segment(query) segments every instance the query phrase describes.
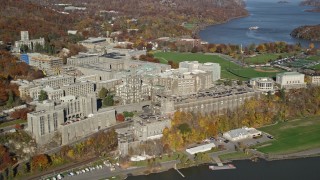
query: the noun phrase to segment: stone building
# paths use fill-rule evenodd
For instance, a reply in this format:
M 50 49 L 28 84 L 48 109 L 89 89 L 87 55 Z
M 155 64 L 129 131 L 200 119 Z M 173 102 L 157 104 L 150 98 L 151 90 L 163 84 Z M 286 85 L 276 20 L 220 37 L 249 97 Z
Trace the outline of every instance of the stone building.
M 63 62 L 62 58 L 51 56 L 45 55 L 38 53 L 29 53 L 28 55 L 30 56 L 29 61 L 30 65 L 39 69 L 45 72 L 45 74 L 50 75 L 55 75 L 59 74 L 59 71 L 62 66 L 63 66 Z
M 221 77 L 221 69 L 220 64 L 216 63 L 202 63 L 204 64 L 197 62 L 199 61 L 184 61 L 179 63 L 179 68 L 180 70 L 184 70 L 188 72 L 191 72 L 197 70 L 201 70 L 207 72 L 211 72 L 212 74 L 212 81 L 216 81 L 220 79 Z
M 38 100 L 39 98 L 40 93 L 42 90 L 46 92 L 49 100 L 55 101 L 59 101 L 61 97 L 65 96 L 64 95 L 64 91 L 61 89 L 57 88 L 53 88 L 49 86 L 43 87 L 45 86 L 37 86 L 29 89 L 29 91 L 28 96 L 32 98 L 34 100 Z
M 94 83 L 88 81 L 84 81 L 82 82 L 77 82 L 73 84 L 64 85 L 60 88 L 63 90 L 64 90 L 65 96 L 70 95 L 77 96 L 81 96 L 89 94 L 94 93 Z
M 64 122 L 64 109 L 60 106 L 55 106 L 53 102 L 44 101 L 43 103 L 37 105 L 37 107 L 36 111 L 27 114 L 28 126 L 27 132 L 28 131 L 29 131 L 34 139 L 35 139 L 37 143 L 41 145 L 44 144 L 51 142 L 53 137 L 57 135 L 59 132 L 57 131 L 61 128 L 61 124 L 65 123 Z
M 71 58 L 67 58 L 67 65 L 77 65 L 90 64 L 99 63 L 99 58 L 98 54 L 91 54 L 83 53 L 79 53 L 78 55 L 70 57 Z
M 238 88 L 232 87 L 234 88 L 214 88 L 203 91 L 198 92 L 197 94 L 189 95 L 174 95 L 164 96 L 158 95 L 155 101 L 153 101 L 153 108 L 155 113 L 166 114 L 171 114 L 176 111 L 180 111 L 200 113 L 211 113 L 213 112 L 218 114 L 222 114 L 228 110 L 233 110 L 243 104 L 245 100 L 250 99 L 255 97 L 259 97 L 260 93 L 258 92 L 254 92 L 252 89 L 240 87 Z
M 28 31 L 21 31 L 21 39 L 19 41 L 15 41 L 15 48 L 20 50 L 21 47 L 25 45 L 28 46 L 29 50 L 33 51 L 34 49 L 35 51 L 35 47 L 38 43 L 38 45 L 43 46 L 45 45 L 45 41 L 44 38 L 34 39 L 30 40 L 29 38 L 29 34 Z
M 127 104 L 138 103 L 140 102 L 149 100 L 151 97 L 151 86 L 147 84 L 143 83 L 142 78 L 140 75 L 132 74 L 131 75 L 127 75 L 123 80 L 123 84 L 119 85 L 116 86 L 116 97 L 119 97 L 121 100 L 121 104 L 125 105 Z
M 84 137 L 97 131 L 101 129 L 104 129 L 116 123 L 115 116 L 115 110 L 111 108 L 107 109 L 103 109 L 97 110 L 97 102 L 95 94 L 91 94 L 84 96 L 68 96 L 61 98 L 61 102 L 45 101 L 37 104 L 36 111 L 27 114 L 28 120 L 28 127 L 27 131 L 31 133 L 32 137 L 36 140 L 37 144 L 42 145 L 49 143 L 53 140 L 54 137 L 60 137 L 61 138 L 58 143 L 64 145 Z
M 211 72 L 207 72 L 200 70 L 194 70 L 191 72 L 186 72 L 180 69 L 178 70 L 168 70 L 156 76 L 151 77 L 149 81 L 149 83 L 153 85 L 154 86 L 161 86 L 165 87 L 166 90 L 170 90 L 172 94 L 183 95 L 192 94 L 197 92 L 200 90 L 207 89 L 211 87 L 212 87 L 212 74 Z
M 171 120 L 168 118 L 164 118 L 160 116 L 141 116 L 139 117 L 135 117 L 134 120 L 134 134 L 137 140 L 141 141 L 145 141 L 155 139 L 159 139 L 162 137 L 162 133 L 165 127 L 170 128 L 171 126 Z
M 75 82 L 74 77 L 65 75 L 60 75 L 56 76 L 52 76 L 44 78 L 33 80 L 33 81 L 36 85 L 45 86 L 54 87 L 58 87 L 69 84 L 73 84 Z
M 150 140 L 159 139 L 161 138 L 163 134 L 162 133 L 165 128 L 170 128 L 171 126 L 171 119 L 170 119 L 166 117 L 153 115 L 149 116 L 145 115 L 139 115 L 141 116 L 134 117 L 133 120 L 134 121 L 132 126 L 124 128 L 118 129 L 116 130 L 118 134 L 118 149 L 120 152 L 121 156 L 125 156 L 128 155 L 130 147 L 131 148 L 135 148 L 145 141 Z
M 116 86 L 122 84 L 122 79 L 110 79 L 112 80 L 101 81 L 96 83 L 96 92 L 100 92 L 101 89 L 104 88 L 110 91 L 115 91 Z
M 285 73 L 280 73 L 276 75 L 276 83 L 280 85 L 280 88 L 290 89 L 305 88 L 306 86 L 305 79 L 305 75 L 297 72 L 283 72 Z

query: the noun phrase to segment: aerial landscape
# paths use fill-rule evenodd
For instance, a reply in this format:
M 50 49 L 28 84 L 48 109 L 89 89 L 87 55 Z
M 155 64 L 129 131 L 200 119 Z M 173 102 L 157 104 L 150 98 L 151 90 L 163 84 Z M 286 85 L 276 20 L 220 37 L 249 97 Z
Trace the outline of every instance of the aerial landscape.
M 228 179 L 267 180 L 271 179 L 292 180 L 319 180 L 318 164 L 320 155 L 320 0 L 92 0 L 0 0 L 0 180 L 39 180 L 112 180 L 123 180 Z

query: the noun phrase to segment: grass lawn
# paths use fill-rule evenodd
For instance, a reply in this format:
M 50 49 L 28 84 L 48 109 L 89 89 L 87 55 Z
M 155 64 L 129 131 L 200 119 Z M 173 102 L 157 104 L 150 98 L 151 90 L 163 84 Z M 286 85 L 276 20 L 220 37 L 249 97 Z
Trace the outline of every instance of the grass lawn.
M 187 23 L 183 25 L 185 26 L 184 27 L 191 30 L 192 29 L 194 28 L 195 24 Z
M 279 56 L 279 54 L 259 54 L 261 55 L 257 55 L 253 57 L 248 57 L 244 59 L 245 62 L 249 64 L 264 64 L 268 62 L 270 60 L 276 60 Z
M 315 61 L 319 61 L 320 60 L 320 56 L 319 55 L 317 56 L 310 56 L 306 58 L 306 60 Z
M 221 76 L 222 78 L 231 79 L 237 79 L 246 80 L 250 78 L 257 77 L 263 77 L 265 76 L 270 77 L 274 77 L 277 72 L 259 72 L 252 68 L 245 68 L 238 65 L 232 62 L 230 62 L 222 58 L 217 55 L 211 55 L 199 53 L 189 53 L 167 52 L 156 52 L 154 55 L 155 57 L 160 59 L 160 61 L 165 63 L 170 60 L 175 61 L 173 62 L 192 61 L 199 61 L 200 63 L 211 62 L 215 63 L 219 63 L 221 67 Z
M 260 54 L 253 57 L 248 57 L 244 59 L 245 62 L 249 64 L 264 64 L 268 62 L 270 60 L 274 61 L 275 60 L 279 58 L 279 56 L 285 57 L 290 56 L 293 54 L 283 53 L 267 53 L 265 54 Z
M 244 152 L 236 152 L 232 153 L 219 155 L 219 158 L 222 160 L 228 160 L 239 159 L 248 158 L 252 155 L 245 154 Z
M 274 136 L 274 140 L 268 143 L 272 144 L 267 146 L 261 147 L 257 147 L 258 150 L 264 153 L 278 154 L 291 153 L 320 147 L 320 115 L 315 117 L 311 117 L 283 122 L 279 123 L 275 125 L 261 128 L 259 130 L 266 132 Z
M 21 119 L 17 120 L 6 122 L 0 124 L 0 128 L 7 127 L 8 126 L 12 126 L 18 124 L 26 123 L 28 121 L 24 120 L 19 120 Z
M 311 68 L 315 70 L 320 70 L 320 64 L 318 64 L 312 67 Z

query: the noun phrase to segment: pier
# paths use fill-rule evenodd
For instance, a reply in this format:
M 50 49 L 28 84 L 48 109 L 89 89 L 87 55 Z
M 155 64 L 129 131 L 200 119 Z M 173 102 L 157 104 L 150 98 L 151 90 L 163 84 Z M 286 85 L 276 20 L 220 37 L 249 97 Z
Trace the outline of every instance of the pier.
M 176 164 L 175 164 L 174 168 L 184 179 L 185 176 L 177 169 Z
M 222 165 L 223 167 L 223 164 L 220 159 L 220 158 L 216 156 L 212 156 L 212 158 L 217 164 L 217 165 L 221 167 Z

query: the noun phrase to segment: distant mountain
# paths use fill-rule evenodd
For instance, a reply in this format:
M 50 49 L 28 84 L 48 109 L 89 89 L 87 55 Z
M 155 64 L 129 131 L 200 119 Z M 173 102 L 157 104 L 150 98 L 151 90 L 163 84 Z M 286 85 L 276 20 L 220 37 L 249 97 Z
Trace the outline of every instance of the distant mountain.
M 128 29 L 137 29 L 140 31 L 122 35 L 121 40 L 131 40 L 143 38 L 147 40 L 165 36 L 175 37 L 176 36 L 190 35 L 204 26 L 222 22 L 235 18 L 248 15 L 245 7 L 244 1 L 240 0 L 0 0 L 0 41 L 13 41 L 19 39 L 20 30 L 28 30 L 31 38 L 46 37 L 61 37 L 66 36 L 67 30 L 76 30 L 85 37 L 106 35 L 106 31 L 112 32 L 119 31 L 125 32 Z M 70 10 L 75 7 L 69 7 L 69 11 L 64 8 L 67 6 L 85 7 L 85 10 Z M 108 13 L 112 11 L 117 13 Z

